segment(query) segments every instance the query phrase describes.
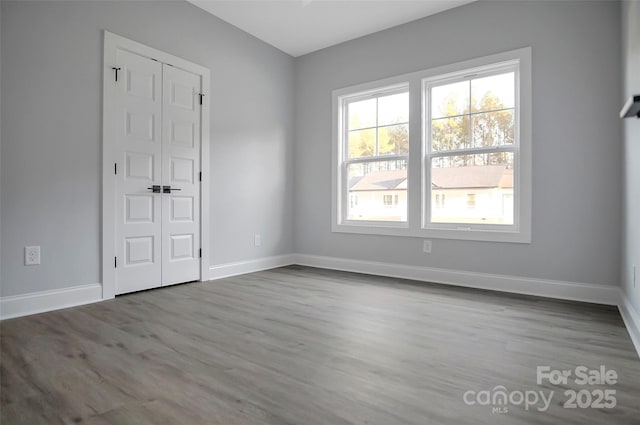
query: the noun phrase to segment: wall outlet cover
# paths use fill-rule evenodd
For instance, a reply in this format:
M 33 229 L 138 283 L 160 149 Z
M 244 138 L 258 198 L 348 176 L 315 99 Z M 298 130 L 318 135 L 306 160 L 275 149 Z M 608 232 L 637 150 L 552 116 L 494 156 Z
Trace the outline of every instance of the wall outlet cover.
M 37 265 L 41 263 L 40 252 L 40 246 L 28 246 L 26 247 L 25 248 L 25 265 Z
M 430 240 L 423 240 L 423 252 L 426 253 L 431 253 L 432 249 L 432 241 Z

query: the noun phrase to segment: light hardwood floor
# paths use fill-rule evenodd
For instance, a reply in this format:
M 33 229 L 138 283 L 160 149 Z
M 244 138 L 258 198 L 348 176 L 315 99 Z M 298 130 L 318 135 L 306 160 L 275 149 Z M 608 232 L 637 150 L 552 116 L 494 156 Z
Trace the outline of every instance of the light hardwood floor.
M 393 424 L 640 424 L 640 363 L 616 308 L 428 284 L 395 279 L 293 266 L 210 282 L 187 284 L 119 297 L 114 300 L 66 310 L 3 321 L 1 325 L 1 417 L 3 425 L 26 424 L 282 424 L 298 425 Z M 465 391 L 491 390 L 501 384 L 509 391 L 555 391 L 548 412 L 510 405 L 507 413 L 492 413 L 491 406 L 468 406 L 462 401 Z M 615 369 L 620 379 L 613 387 L 536 384 L 536 366 L 549 366 L 553 369 L 572 369 L 580 365 Z M 614 409 L 564 409 L 565 390 L 615 388 L 617 405 Z

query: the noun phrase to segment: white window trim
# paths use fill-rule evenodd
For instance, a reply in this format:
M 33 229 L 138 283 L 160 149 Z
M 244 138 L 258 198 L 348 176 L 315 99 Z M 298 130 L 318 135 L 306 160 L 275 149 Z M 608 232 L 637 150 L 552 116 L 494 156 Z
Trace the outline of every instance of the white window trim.
M 332 168 L 332 232 L 448 239 L 524 243 L 531 243 L 532 177 L 532 100 L 531 47 L 519 49 L 478 58 L 336 90 L 332 94 L 332 133 L 333 137 Z M 432 226 L 425 227 L 424 218 L 428 212 L 423 206 L 427 201 L 424 194 L 431 191 L 421 183 L 426 181 L 424 173 L 428 172 L 425 162 L 424 114 L 424 80 L 436 77 L 515 60 L 519 61 L 519 112 L 519 130 L 518 169 L 514 176 L 515 187 L 519 188 L 519 194 L 514 197 L 514 210 L 518 225 L 502 231 L 493 226 L 489 229 L 462 225 L 455 229 Z M 359 94 L 373 94 L 384 89 L 409 84 L 410 110 L 408 183 L 407 222 L 349 221 L 343 219 L 346 199 L 343 164 L 343 99 Z

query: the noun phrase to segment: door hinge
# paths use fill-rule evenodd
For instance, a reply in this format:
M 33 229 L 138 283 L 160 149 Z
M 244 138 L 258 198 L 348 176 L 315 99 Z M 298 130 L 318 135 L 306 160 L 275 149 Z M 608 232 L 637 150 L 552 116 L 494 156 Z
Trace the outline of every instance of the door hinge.
M 199 251 L 199 257 L 202 258 L 202 248 L 200 248 Z
M 203 103 L 203 98 L 205 95 L 204 93 L 200 93 L 198 94 L 200 98 L 200 105 L 204 104 Z
M 115 80 L 117 83 L 118 79 L 118 71 L 122 70 L 121 69 L 120 67 L 112 67 L 112 68 L 115 72 Z
M 117 257 L 114 257 L 114 268 L 117 268 Z
M 114 163 L 114 174 L 118 175 L 117 174 L 117 163 Z
M 202 172 L 199 172 L 199 181 L 202 181 Z

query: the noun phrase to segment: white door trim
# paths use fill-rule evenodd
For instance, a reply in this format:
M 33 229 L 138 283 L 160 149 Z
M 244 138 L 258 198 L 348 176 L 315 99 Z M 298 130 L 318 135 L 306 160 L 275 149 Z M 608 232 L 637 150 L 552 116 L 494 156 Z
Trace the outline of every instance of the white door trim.
M 202 258 L 200 268 L 200 280 L 207 280 L 209 272 L 208 254 L 210 250 L 209 234 L 210 224 L 209 216 L 210 190 L 210 163 L 209 158 L 210 146 L 210 98 L 209 94 L 210 84 L 210 71 L 206 68 L 165 52 L 153 48 L 106 31 L 104 31 L 103 90 L 103 131 L 102 146 L 103 150 L 102 201 L 102 299 L 109 299 L 115 297 L 115 268 L 114 261 L 116 249 L 115 236 L 116 232 L 115 219 L 115 183 L 114 166 L 116 159 L 113 140 L 115 140 L 114 126 L 108 123 L 115 123 L 115 99 L 111 88 L 114 83 L 114 71 L 112 67 L 116 66 L 116 50 L 121 49 L 169 64 L 201 76 L 204 96 L 201 111 L 201 168 L 202 174 L 200 208 L 200 239 L 202 251 Z

